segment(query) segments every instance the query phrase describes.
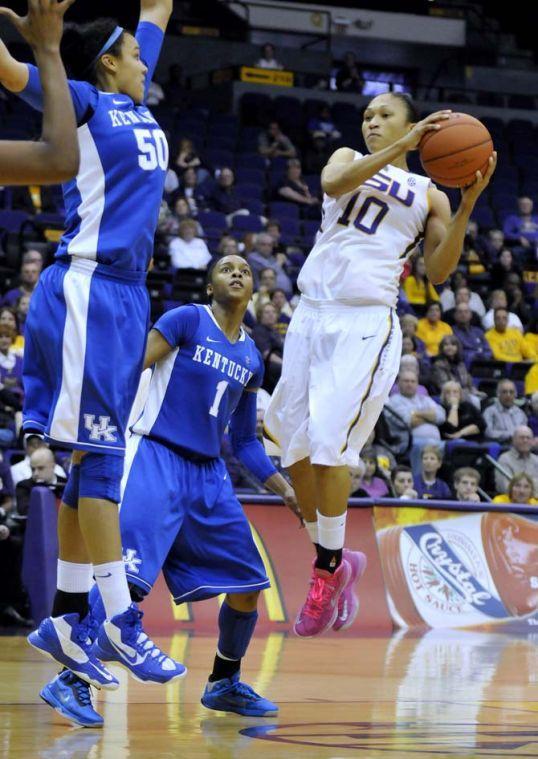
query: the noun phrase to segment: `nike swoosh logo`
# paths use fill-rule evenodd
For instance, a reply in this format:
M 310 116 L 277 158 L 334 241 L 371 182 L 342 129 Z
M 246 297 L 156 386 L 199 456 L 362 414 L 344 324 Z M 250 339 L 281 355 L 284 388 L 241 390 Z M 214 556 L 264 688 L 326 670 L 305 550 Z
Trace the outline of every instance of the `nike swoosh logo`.
M 372 335 L 368 336 L 362 336 L 362 340 L 365 340 L 370 339 L 374 337 L 375 337 L 375 335 Z
M 112 102 L 117 105 L 122 105 L 127 104 L 127 101 L 113 99 L 113 101 Z
M 215 340 L 209 337 L 206 337 L 206 340 L 211 343 L 217 343 L 221 342 L 219 340 Z
M 131 664 L 136 665 L 144 662 L 147 657 L 149 652 L 142 656 L 137 654 L 133 657 L 128 654 L 127 652 L 122 649 L 108 636 L 108 640 L 115 650 L 124 658 L 128 660 Z
M 110 572 L 104 575 L 95 575 L 96 578 L 107 578 L 112 576 L 112 573 Z

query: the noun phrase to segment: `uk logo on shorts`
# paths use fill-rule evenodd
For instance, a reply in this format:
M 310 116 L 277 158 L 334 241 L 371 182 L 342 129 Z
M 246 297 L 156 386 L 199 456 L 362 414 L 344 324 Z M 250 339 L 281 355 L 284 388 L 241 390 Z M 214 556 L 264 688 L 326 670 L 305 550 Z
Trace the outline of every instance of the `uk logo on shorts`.
M 110 425 L 110 416 L 100 416 L 97 424 L 95 420 L 96 419 L 95 415 L 89 414 L 84 414 L 85 428 L 90 432 L 89 439 L 104 442 L 117 442 L 118 439 L 116 434 L 117 430 L 117 426 Z
M 137 557 L 137 549 L 127 548 L 123 556 L 123 559 L 125 566 L 126 571 L 137 575 L 139 571 L 138 566 L 142 564 L 142 560 Z

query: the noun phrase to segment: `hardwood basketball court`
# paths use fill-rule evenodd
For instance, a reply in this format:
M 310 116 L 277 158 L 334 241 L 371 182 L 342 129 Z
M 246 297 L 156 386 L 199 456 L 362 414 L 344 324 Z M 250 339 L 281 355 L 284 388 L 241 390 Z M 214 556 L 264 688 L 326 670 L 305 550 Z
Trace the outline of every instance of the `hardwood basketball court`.
M 430 630 L 423 635 L 400 633 L 385 637 L 327 638 L 303 640 L 281 633 L 271 633 L 254 639 L 243 672 L 244 679 L 281 706 L 278 719 L 249 718 L 212 712 L 198 702 L 214 655 L 215 638 L 182 632 L 156 642 L 189 667 L 187 677 L 169 686 L 143 685 L 130 678 L 122 668 L 113 667 L 121 682 L 119 691 L 98 696 L 97 707 L 106 720 L 103 730 L 75 729 L 38 699 L 38 692 L 56 668 L 27 645 L 24 637 L 3 637 L 0 655 L 0 757 L 12 759 L 171 759 L 175 757 L 207 757 L 213 759 L 274 758 L 340 759 L 344 757 L 429 759 L 443 757 L 538 757 L 538 654 L 536 635 L 523 636 L 455 630 Z

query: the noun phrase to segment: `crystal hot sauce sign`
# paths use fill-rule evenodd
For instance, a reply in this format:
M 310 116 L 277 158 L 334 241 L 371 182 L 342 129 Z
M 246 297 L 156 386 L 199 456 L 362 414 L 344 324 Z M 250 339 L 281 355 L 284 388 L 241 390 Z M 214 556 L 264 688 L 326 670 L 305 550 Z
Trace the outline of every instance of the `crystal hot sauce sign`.
M 462 627 L 482 625 L 495 625 L 521 620 L 523 626 L 538 611 L 538 522 L 518 515 L 493 513 L 479 513 L 417 524 L 386 527 L 376 532 L 391 617 L 397 626 Z

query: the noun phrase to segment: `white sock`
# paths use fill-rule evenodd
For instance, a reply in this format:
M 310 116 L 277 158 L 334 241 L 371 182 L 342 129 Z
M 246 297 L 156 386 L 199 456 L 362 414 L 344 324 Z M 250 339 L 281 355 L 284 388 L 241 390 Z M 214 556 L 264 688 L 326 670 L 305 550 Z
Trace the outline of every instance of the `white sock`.
M 83 564 L 68 562 L 58 559 L 57 566 L 57 589 L 67 593 L 84 593 L 89 592 L 93 584 L 93 569 L 92 564 Z
M 315 544 L 319 542 L 318 537 L 318 522 L 316 521 L 311 522 L 305 521 L 305 527 L 309 535 L 311 541 Z
M 347 511 L 337 517 L 326 517 L 317 510 L 318 526 L 318 541 L 320 546 L 327 549 L 334 550 L 338 550 L 344 548 Z
M 131 599 L 123 561 L 116 561 L 97 565 L 94 565 L 94 575 L 104 604 L 107 620 L 127 610 L 131 603 Z

